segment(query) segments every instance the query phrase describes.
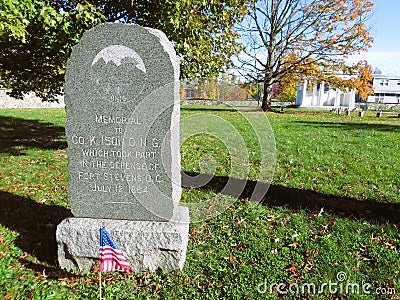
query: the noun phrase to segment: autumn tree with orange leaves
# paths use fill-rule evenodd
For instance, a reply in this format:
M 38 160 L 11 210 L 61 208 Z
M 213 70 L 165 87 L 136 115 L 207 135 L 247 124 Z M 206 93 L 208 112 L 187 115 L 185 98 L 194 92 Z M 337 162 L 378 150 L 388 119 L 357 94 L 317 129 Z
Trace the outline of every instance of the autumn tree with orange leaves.
M 254 2 L 249 9 L 248 14 L 236 30 L 241 34 L 241 41 L 245 45 L 245 49 L 238 59 L 238 71 L 250 81 L 262 83 L 264 90 L 261 107 L 265 111 L 271 109 L 272 91 L 273 84 L 280 82 L 289 74 L 301 77 L 308 66 L 318 67 L 314 75 L 325 75 L 326 79 L 333 78 L 325 74 L 345 69 L 351 71 L 352 67 L 345 66 L 344 57 L 367 50 L 373 41 L 365 24 L 371 14 L 373 2 L 369 0 L 260 0 Z
M 349 67 L 345 65 L 343 71 L 349 75 L 354 75 L 354 77 L 347 79 L 343 79 L 335 75 L 335 70 L 325 69 L 323 72 L 319 65 L 311 64 L 306 61 L 296 66 L 295 72 L 286 72 L 278 83 L 282 92 L 282 96 L 287 98 L 287 95 L 296 91 L 299 80 L 299 78 L 307 78 L 307 79 L 311 85 L 313 81 L 324 82 L 328 85 L 334 88 L 338 88 L 342 90 L 349 89 L 355 89 L 357 94 L 362 100 L 366 100 L 368 96 L 373 95 L 374 91 L 372 84 L 373 76 L 372 71 L 372 67 L 367 61 L 363 60 Z M 294 55 L 290 55 L 285 58 L 284 66 L 291 66 L 298 58 Z
M 368 96 L 372 95 L 374 94 L 374 90 L 372 86 L 373 75 L 372 72 L 372 66 L 366 61 L 360 61 L 356 66 L 358 69 L 358 76 L 354 81 L 354 88 L 356 88 L 358 96 L 363 100 L 366 100 Z

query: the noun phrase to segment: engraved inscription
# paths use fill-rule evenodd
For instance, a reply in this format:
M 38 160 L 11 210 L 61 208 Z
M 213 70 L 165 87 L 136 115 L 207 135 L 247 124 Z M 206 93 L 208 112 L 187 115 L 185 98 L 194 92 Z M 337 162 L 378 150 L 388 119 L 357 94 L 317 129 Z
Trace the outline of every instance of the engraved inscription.
M 95 117 L 95 121 L 96 123 L 109 124 L 121 124 L 130 125 L 135 124 L 139 125 L 142 124 L 138 117 L 129 118 L 122 116 L 118 116 L 100 115 L 96 115 Z
M 129 118 L 120 116 L 97 114 L 93 121 L 97 124 L 104 124 L 111 134 L 87 135 L 82 134 L 78 135 L 72 135 L 71 140 L 73 144 L 81 147 L 81 156 L 77 176 L 79 181 L 90 183 L 89 191 L 99 193 L 120 193 L 127 192 L 134 194 L 148 193 L 148 183 L 162 183 L 161 167 L 158 162 L 160 157 L 161 141 L 157 138 L 131 137 L 124 140 L 122 135 L 123 131 L 123 127 L 111 127 L 115 124 L 120 126 L 133 125 L 142 126 L 139 116 Z M 128 170 L 131 171 L 128 175 L 123 172 Z M 126 150 L 121 150 L 124 144 Z M 149 170 L 153 173 L 148 174 Z

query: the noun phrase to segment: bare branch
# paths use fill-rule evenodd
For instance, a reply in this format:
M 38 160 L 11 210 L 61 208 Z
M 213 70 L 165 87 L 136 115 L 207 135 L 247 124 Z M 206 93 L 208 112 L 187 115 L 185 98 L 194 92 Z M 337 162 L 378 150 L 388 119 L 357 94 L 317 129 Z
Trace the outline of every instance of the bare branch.
M 270 91 L 273 84 L 281 81 L 288 77 L 305 76 L 309 74 L 316 76 L 323 76 L 326 68 L 335 69 L 343 66 L 343 56 L 368 49 L 373 40 L 364 24 L 369 17 L 373 4 L 371 0 L 259 0 L 254 3 L 246 19 L 247 27 L 242 27 L 241 35 L 243 41 L 247 42 L 246 49 L 239 60 L 241 69 L 239 74 L 258 81 L 262 78 L 264 85 L 263 109 L 268 107 L 269 103 L 264 103 L 270 101 Z

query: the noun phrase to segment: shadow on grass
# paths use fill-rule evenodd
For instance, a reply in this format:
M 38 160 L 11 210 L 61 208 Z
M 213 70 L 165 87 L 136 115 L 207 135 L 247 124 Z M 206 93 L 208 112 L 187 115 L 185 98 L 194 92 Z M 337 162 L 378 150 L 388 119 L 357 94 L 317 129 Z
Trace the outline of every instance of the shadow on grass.
M 319 128 L 323 127 L 324 128 L 342 129 L 349 130 L 368 130 L 389 131 L 400 131 L 400 125 L 392 124 L 367 123 L 335 122 L 329 122 L 323 121 L 325 122 L 311 121 L 293 121 L 296 123 L 308 126 Z
M 1 142 L 0 147 L 0 153 L 8 153 L 12 155 L 25 155 L 24 150 L 33 148 L 48 149 L 55 149 L 53 150 L 64 149 L 67 147 L 67 142 L 59 140 L 59 137 L 66 135 L 64 127 L 56 126 L 50 123 L 43 123 L 36 120 L 28 120 L 20 118 L 0 116 L 0 138 Z
M 216 106 L 201 107 L 181 106 L 180 110 L 182 111 L 195 112 L 219 112 L 217 111 L 226 112 L 235 112 L 235 113 L 239 110 L 243 110 L 247 112 L 260 112 L 260 109 L 257 107 L 240 107 L 228 106 L 220 105 L 222 106 L 214 105 Z
M 43 264 L 34 263 L 28 260 L 20 258 L 19 260 L 22 265 L 26 268 L 43 275 L 49 280 L 57 280 L 64 279 L 81 278 L 85 276 L 81 274 L 75 274 L 71 272 L 58 268 L 55 267 L 42 265 Z
M 51 266 L 57 266 L 57 254 L 56 231 L 57 225 L 64 219 L 72 216 L 70 210 L 60 206 L 51 206 L 38 203 L 31 199 L 14 195 L 6 192 L 0 191 L 0 224 L 10 229 L 19 233 L 19 235 L 15 241 L 15 245 L 22 250 L 34 256 L 40 261 L 45 262 Z M 31 262 L 25 259 L 20 259 L 21 263 L 33 270 L 42 273 L 44 268 L 47 275 L 66 277 L 71 273 L 55 268 L 42 265 Z
M 350 218 L 361 218 L 368 220 L 382 222 L 391 222 L 395 224 L 400 223 L 400 203 L 385 203 L 367 200 L 362 201 L 352 198 L 324 194 L 309 190 L 304 190 L 276 185 L 271 185 L 269 189 L 267 184 L 261 184 L 261 187 L 268 191 L 260 203 L 267 206 L 283 206 L 288 207 L 294 210 L 305 209 L 314 212 L 323 208 L 327 212 L 331 213 L 339 217 Z M 230 196 L 235 196 L 241 199 L 246 199 L 250 198 L 255 189 L 257 182 L 249 180 L 241 180 L 235 179 L 236 185 L 245 187 L 238 194 L 236 190 L 229 191 L 223 191 L 230 177 L 218 176 L 211 177 L 207 174 L 189 173 L 185 172 L 186 176 L 182 176 L 182 186 L 187 187 L 199 186 L 208 179 L 208 183 L 197 188 L 204 190 L 211 190 L 218 193 L 221 192 Z
M 34 256 L 40 261 L 45 262 L 48 266 L 32 262 L 23 258 L 19 258 L 21 263 L 26 267 L 38 273 L 45 273 L 50 279 L 71 278 L 80 276 L 57 268 L 57 257 L 56 226 L 64 219 L 72 216 L 70 210 L 60 206 L 51 206 L 38 203 L 31 199 L 0 191 L 0 224 L 20 234 L 14 243 L 20 249 Z M 382 203 L 371 201 L 361 201 L 356 199 L 323 194 L 312 191 L 285 187 L 276 185 L 272 185 L 261 203 L 267 206 L 285 206 L 294 210 L 305 209 L 312 212 L 319 211 L 323 206 L 325 211 L 344 218 L 361 218 L 372 221 L 400 223 L 400 203 Z M 214 176 L 209 182 L 198 189 L 216 191 L 221 192 L 229 179 L 228 177 Z M 257 181 L 235 180 L 245 187 L 240 190 L 238 198 L 247 199 L 253 194 Z M 189 176 L 183 176 L 182 186 L 189 187 L 196 183 L 188 180 Z M 196 180 L 202 180 L 210 175 L 191 173 L 186 173 L 190 176 L 198 176 Z M 265 190 L 269 185 L 261 184 Z

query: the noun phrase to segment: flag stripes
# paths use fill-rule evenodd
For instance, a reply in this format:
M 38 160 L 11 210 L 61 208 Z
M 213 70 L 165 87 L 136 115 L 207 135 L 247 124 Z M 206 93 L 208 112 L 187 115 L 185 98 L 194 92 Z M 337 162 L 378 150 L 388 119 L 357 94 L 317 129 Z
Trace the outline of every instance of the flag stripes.
M 132 271 L 131 267 L 122 252 L 118 247 L 109 233 L 102 227 L 100 230 L 100 272 L 122 271 L 126 271 L 130 272 Z
M 101 247 L 100 250 L 101 255 L 100 262 L 101 262 L 100 266 L 100 270 L 103 272 L 113 271 L 115 270 L 126 271 L 131 271 L 131 268 L 128 262 L 121 251 L 113 249 L 112 247 L 107 246 L 105 247 Z

